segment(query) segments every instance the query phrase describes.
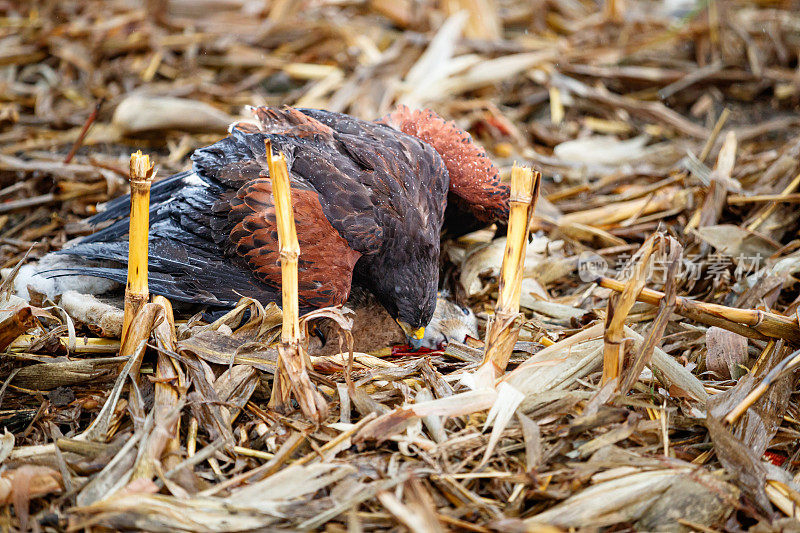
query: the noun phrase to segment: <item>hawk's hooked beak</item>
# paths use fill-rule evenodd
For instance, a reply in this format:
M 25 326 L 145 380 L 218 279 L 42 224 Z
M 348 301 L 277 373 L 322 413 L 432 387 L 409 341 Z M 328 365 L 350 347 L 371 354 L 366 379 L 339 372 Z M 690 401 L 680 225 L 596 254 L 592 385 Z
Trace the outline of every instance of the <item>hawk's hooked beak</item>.
M 400 320 L 397 320 L 398 325 L 399 325 L 405 334 L 408 342 L 413 350 L 418 350 L 422 345 L 422 340 L 424 336 L 426 328 L 422 327 L 414 329 L 406 323 Z

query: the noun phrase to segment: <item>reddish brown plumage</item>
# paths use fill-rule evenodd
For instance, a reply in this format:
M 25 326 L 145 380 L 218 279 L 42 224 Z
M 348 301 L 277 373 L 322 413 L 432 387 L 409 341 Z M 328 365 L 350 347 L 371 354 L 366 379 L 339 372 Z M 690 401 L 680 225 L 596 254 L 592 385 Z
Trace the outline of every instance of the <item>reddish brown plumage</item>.
M 348 246 L 346 240 L 339 235 L 324 215 L 317 194 L 307 189 L 293 188 L 292 193 L 293 208 L 301 254 L 299 259 L 298 286 L 301 306 L 322 307 L 343 304 L 349 296 L 353 269 L 361 254 Z M 281 276 L 276 218 L 271 181 L 263 178 L 252 181 L 242 188 L 230 202 L 229 220 L 236 224 L 230 232 L 227 251 L 245 259 L 257 278 L 266 283 L 273 283 Z
M 501 183 L 496 169 L 484 150 L 474 143 L 470 135 L 457 127 L 454 122 L 448 122 L 429 109 L 413 110 L 401 104 L 395 111 L 384 118 L 383 122 L 407 134 L 418 138 L 431 145 L 442 156 L 450 178 L 449 195 L 451 201 L 457 201 L 458 207 L 469 211 L 482 222 L 488 222 L 507 219 L 509 188 Z

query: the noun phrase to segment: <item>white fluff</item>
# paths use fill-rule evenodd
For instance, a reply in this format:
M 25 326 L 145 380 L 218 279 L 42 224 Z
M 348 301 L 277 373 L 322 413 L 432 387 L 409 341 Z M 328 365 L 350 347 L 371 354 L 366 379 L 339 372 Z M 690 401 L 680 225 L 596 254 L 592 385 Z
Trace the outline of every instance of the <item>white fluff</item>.
M 455 341 L 463 343 L 468 335 L 473 338 L 478 338 L 478 328 L 477 319 L 471 309 L 462 307 L 443 296 L 439 296 L 434 314 L 430 323 L 426 326 L 422 346 L 427 348 L 434 349 L 444 342 Z
M 124 315 L 123 310 L 98 300 L 94 296 L 73 291 L 66 291 L 61 297 L 59 304 L 67 314 L 76 320 L 93 327 L 101 337 L 119 338 L 122 330 Z
M 14 281 L 14 288 L 16 295 L 26 300 L 30 299 L 28 287 L 52 299 L 70 290 L 85 294 L 102 294 L 120 285 L 115 282 L 101 278 L 90 276 L 73 275 L 58 277 L 48 277 L 47 271 L 68 268 L 85 268 L 85 263 L 79 259 L 69 256 L 50 253 L 44 256 L 39 262 L 26 264 L 21 267 Z M 7 271 L 3 271 L 3 277 L 7 276 Z
M 183 178 L 182 180 L 186 185 L 197 186 L 205 186 L 206 184 L 196 173 L 192 172 Z

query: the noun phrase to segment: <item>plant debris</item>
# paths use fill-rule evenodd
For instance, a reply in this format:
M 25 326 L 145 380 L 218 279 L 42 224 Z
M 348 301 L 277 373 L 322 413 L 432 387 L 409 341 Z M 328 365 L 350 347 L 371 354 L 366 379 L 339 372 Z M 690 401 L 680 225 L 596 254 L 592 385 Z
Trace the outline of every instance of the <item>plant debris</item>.
M 800 6 L 793 0 L 628 1 L 412 0 L 324 1 L 154 0 L 141 4 L 111 0 L 0 2 L 0 262 L 4 280 L 0 288 L 0 397 L 3 528 L 17 530 L 249 531 L 253 530 L 458 531 L 796 531 L 800 517 L 800 354 L 800 240 L 800 114 Z M 489 227 L 442 245 L 443 287 L 464 340 L 415 352 L 387 344 L 403 337 L 374 310 L 359 318 L 349 308 L 316 310 L 282 333 L 282 309 L 247 299 L 212 322 L 159 296 L 143 302 L 136 316 L 123 316 L 121 299 L 96 299 L 54 278 L 55 299 L 35 292 L 27 302 L 15 294 L 27 281 L 26 265 L 92 230 L 82 221 L 128 189 L 129 155 L 141 149 L 157 164 L 157 180 L 188 167 L 192 150 L 216 141 L 248 105 L 318 107 L 375 120 L 399 103 L 433 109 L 474 135 L 510 183 L 515 162 L 541 173 L 539 190 L 519 213 L 531 235 L 526 247 L 507 241 L 505 228 Z M 508 248 L 521 258 L 522 268 L 501 267 Z M 487 323 L 495 323 L 491 351 L 484 355 Z M 500 275 L 522 277 L 503 286 Z

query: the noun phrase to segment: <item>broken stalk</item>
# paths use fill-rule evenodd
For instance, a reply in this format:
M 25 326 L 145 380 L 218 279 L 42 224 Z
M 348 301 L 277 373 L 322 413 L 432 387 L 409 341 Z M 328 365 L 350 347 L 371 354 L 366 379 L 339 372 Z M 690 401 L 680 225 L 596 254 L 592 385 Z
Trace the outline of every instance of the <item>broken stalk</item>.
M 273 154 L 270 142 L 266 140 L 266 151 L 276 213 L 282 278 L 282 304 L 283 322 L 281 336 L 281 342 L 278 347 L 279 359 L 275 374 L 270 407 L 278 407 L 288 403 L 290 391 L 294 393 L 296 399 L 305 415 L 318 423 L 325 418 L 327 410 L 323 398 L 316 390 L 308 374 L 306 365 L 307 359 L 303 351 L 299 321 L 298 278 L 298 257 L 300 253 L 292 207 L 291 190 L 286 159 L 282 152 L 276 158 Z
M 738 404 L 727 414 L 724 420 L 729 424 L 734 424 L 738 419 L 748 409 L 764 395 L 772 384 L 776 383 L 779 379 L 800 366 L 800 349 L 793 352 L 776 365 L 752 391 Z
M 131 207 L 129 233 L 129 248 L 127 282 L 125 291 L 124 314 L 121 341 L 123 346 L 134 317 L 138 311 L 147 301 L 149 296 L 148 285 L 148 244 L 150 189 L 155 175 L 154 166 L 147 155 L 143 155 L 140 150 L 131 155 L 130 166 Z
M 168 431 L 168 440 L 165 446 L 162 460 L 167 470 L 175 467 L 180 462 L 179 457 L 180 444 L 179 433 L 180 418 L 172 420 L 172 413 L 180 402 L 179 390 L 185 390 L 187 386 L 185 376 L 179 362 L 171 357 L 168 353 L 177 351 L 177 340 L 175 330 L 175 321 L 172 306 L 169 300 L 159 295 L 154 297 L 152 304 L 163 307 L 164 319 L 154 327 L 153 334 L 157 344 L 160 348 L 157 358 L 154 400 L 155 422 L 159 427 L 164 428 Z
M 653 254 L 656 241 L 660 239 L 660 234 L 656 233 L 647 239 L 634 257 L 639 256 L 639 260 L 634 266 L 631 279 L 624 283 L 621 294 L 610 297 L 608 303 L 604 336 L 604 348 L 602 382 L 604 384 L 619 377 L 622 370 L 624 359 L 630 344 L 626 339 L 624 331 L 625 321 L 645 283 L 647 266 L 651 255 Z
M 758 310 L 733 308 L 717 304 L 701 302 L 682 297 L 676 297 L 676 303 L 675 312 L 681 315 L 706 325 L 720 327 L 747 337 L 759 340 L 783 339 L 796 345 L 800 343 L 800 327 L 795 321 L 788 317 L 774 313 Z M 636 300 L 653 305 L 658 305 L 665 294 L 661 292 L 645 288 L 637 296 Z M 597 281 L 600 286 L 619 292 L 623 291 L 627 284 L 610 278 L 600 277 Z
M 513 325 L 518 316 L 525 256 L 530 223 L 538 196 L 541 174 L 527 167 L 519 167 L 515 165 L 512 170 L 512 176 L 508 233 L 499 282 L 499 293 L 494 315 L 487 327 L 485 341 L 485 352 L 481 369 L 490 363 L 494 366 L 494 378 L 504 372 L 516 341 L 519 330 Z

